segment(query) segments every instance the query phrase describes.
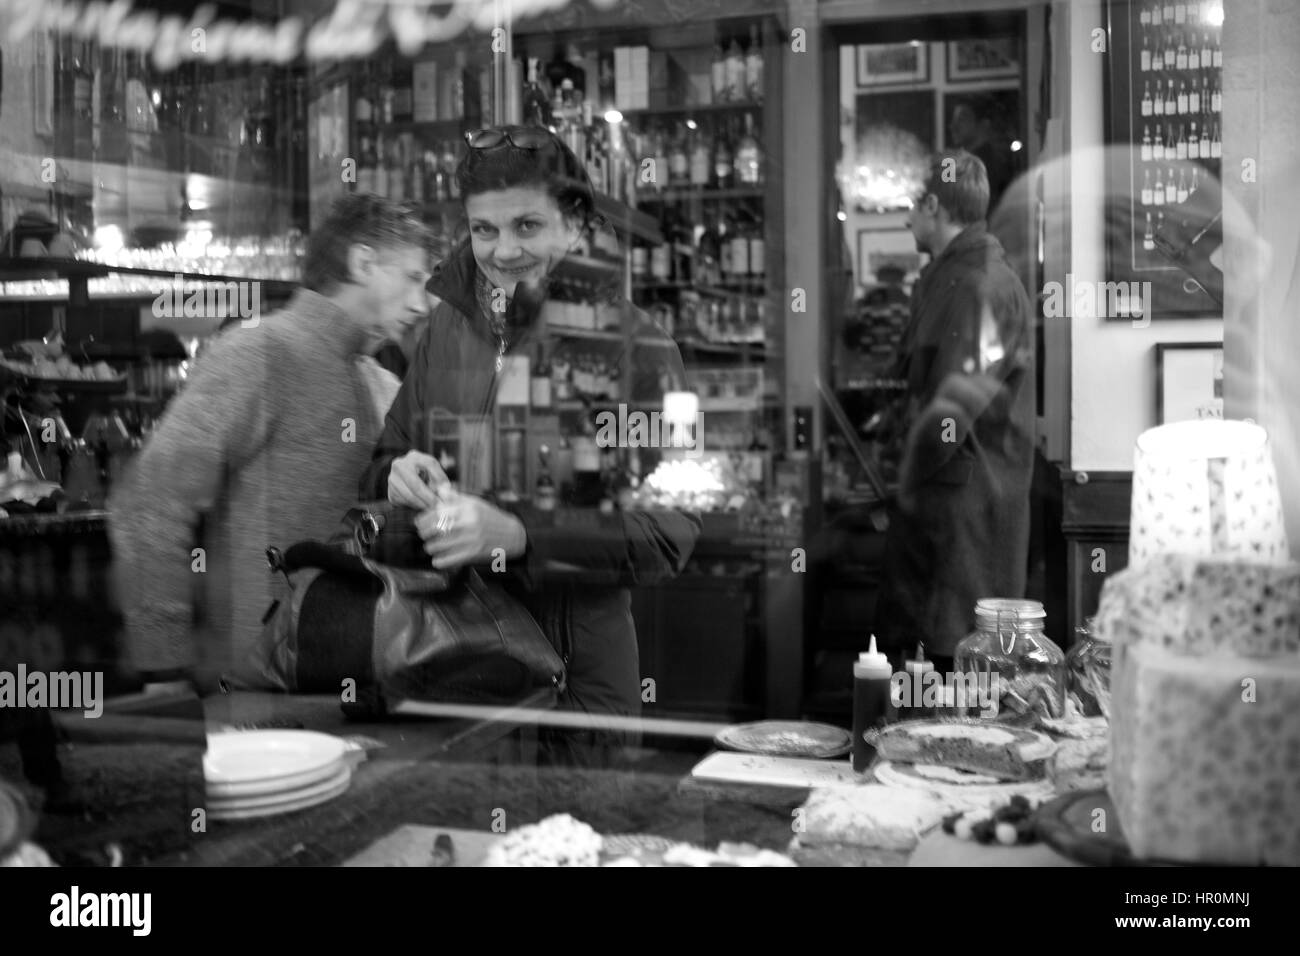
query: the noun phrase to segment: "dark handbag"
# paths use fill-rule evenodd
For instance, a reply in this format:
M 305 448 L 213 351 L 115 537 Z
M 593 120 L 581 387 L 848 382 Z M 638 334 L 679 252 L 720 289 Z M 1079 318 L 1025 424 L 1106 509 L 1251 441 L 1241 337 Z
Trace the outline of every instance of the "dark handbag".
M 543 686 L 564 689 L 565 663 L 527 610 L 497 582 L 488 581 L 470 567 L 451 574 L 431 568 L 414 524 L 415 511 L 383 503 L 351 509 L 344 517 L 340 532 L 327 542 L 305 541 L 284 550 L 268 548 L 268 563 L 290 581 L 291 595 L 269 611 L 253 663 L 260 680 L 277 689 L 307 693 L 346 692 L 350 678 L 356 691 L 378 692 L 382 699 L 414 699 L 453 703 L 510 703 Z

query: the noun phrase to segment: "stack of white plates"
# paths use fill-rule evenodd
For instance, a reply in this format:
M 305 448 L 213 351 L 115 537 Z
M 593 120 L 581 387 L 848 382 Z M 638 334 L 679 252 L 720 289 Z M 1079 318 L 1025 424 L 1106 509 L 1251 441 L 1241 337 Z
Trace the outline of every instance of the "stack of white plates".
M 276 815 L 321 804 L 343 793 L 350 784 L 351 766 L 344 758 L 346 746 L 341 739 L 316 732 L 297 730 L 264 730 L 210 734 L 204 762 L 208 818 L 222 820 L 236 820 Z

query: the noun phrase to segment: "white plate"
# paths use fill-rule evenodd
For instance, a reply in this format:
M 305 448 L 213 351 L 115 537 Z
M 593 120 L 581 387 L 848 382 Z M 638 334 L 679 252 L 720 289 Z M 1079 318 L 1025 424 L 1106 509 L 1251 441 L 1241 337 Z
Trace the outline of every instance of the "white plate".
M 261 730 L 210 734 L 204 761 L 204 772 L 209 788 L 215 787 L 226 795 L 235 795 L 224 788 L 276 780 L 284 788 L 321 780 L 342 759 L 346 746 L 343 740 L 325 734 L 301 730 Z
M 208 792 L 206 806 L 210 813 L 214 809 L 219 811 L 249 809 L 275 806 L 281 804 L 292 803 L 328 792 L 350 779 L 352 769 L 345 763 L 341 763 L 336 772 L 325 779 L 306 786 L 298 786 L 269 793 L 249 796 L 227 797 L 220 797 Z
M 285 803 L 280 803 L 267 807 L 255 807 L 240 809 L 208 809 L 208 818 L 215 820 L 239 820 L 266 817 L 308 808 L 324 803 L 344 793 L 350 784 L 350 773 L 342 782 L 322 793 Z
M 341 768 L 347 765 L 346 759 L 339 759 L 315 769 L 298 774 L 242 783 L 228 784 L 207 782 L 206 793 L 209 800 L 224 801 L 273 795 L 317 784 L 337 776 Z

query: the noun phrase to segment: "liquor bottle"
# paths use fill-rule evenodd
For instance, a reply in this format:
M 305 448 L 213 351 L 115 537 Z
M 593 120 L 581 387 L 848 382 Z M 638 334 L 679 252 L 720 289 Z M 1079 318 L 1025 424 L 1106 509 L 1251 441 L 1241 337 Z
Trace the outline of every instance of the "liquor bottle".
M 1181 161 L 1188 159 L 1188 145 L 1186 136 L 1180 126 L 1180 131 L 1178 140 L 1176 144 L 1175 158 Z
M 1187 23 L 1194 24 L 1200 21 L 1199 0 L 1190 0 L 1187 4 Z
M 388 168 L 387 159 L 388 149 L 384 134 L 380 133 L 377 139 L 375 147 L 376 161 L 374 168 L 374 183 L 372 191 L 379 196 L 387 196 L 389 189 Z
M 406 172 L 409 189 L 409 199 L 413 204 L 420 205 L 425 204 L 426 166 L 426 153 L 417 147 L 411 150 L 409 161 L 409 166 Z
M 531 56 L 527 61 L 527 73 L 522 102 L 522 116 L 525 125 L 546 126 L 550 124 L 550 106 L 539 82 L 540 59 Z
M 1165 158 L 1165 147 L 1160 128 L 1157 127 L 1152 148 L 1152 159 L 1159 160 Z
M 356 174 L 356 192 L 375 193 L 377 158 L 373 142 L 369 135 L 364 135 L 361 140 L 361 152 L 358 158 Z
M 1188 192 L 1189 197 L 1196 192 L 1199 187 L 1199 168 L 1193 165 L 1191 173 L 1191 179 Z
M 1222 157 L 1222 144 L 1219 124 L 1216 120 L 1214 134 L 1210 144 L 1211 148 L 1211 158 L 1218 159 Z
M 1140 72 L 1149 72 L 1151 69 L 1151 55 L 1147 33 L 1144 29 L 1142 36 L 1142 43 L 1139 56 L 1140 62 Z
M 1163 67 L 1167 70 L 1171 70 L 1175 68 L 1176 58 L 1176 49 L 1172 35 L 1166 38 L 1163 56 Z
M 1164 201 L 1164 186 L 1159 167 L 1157 167 L 1152 200 L 1153 204 L 1157 206 L 1163 205 Z
M 1221 41 L 1220 37 L 1216 34 L 1212 51 L 1212 65 L 1214 69 L 1222 69 L 1223 63 Z
M 1173 23 L 1175 14 L 1173 0 L 1164 0 L 1162 16 L 1162 20 L 1165 24 L 1169 24 Z
M 726 56 L 723 47 L 720 43 L 715 45 L 713 57 L 711 64 L 711 81 L 712 103 L 727 103 L 727 73 Z
M 744 132 L 737 145 L 734 158 L 734 178 L 738 185 L 750 186 L 759 184 L 762 180 L 761 154 L 758 142 L 754 132 L 753 115 L 747 111 L 744 118 L 745 126 Z
M 745 83 L 745 62 L 738 39 L 734 35 L 727 49 L 726 62 L 726 82 L 729 102 L 739 100 L 744 97 Z
M 766 258 L 765 239 L 763 222 L 761 217 L 755 216 L 749 235 L 749 254 L 748 259 L 750 273 L 758 278 L 766 275 Z
M 583 64 L 583 57 L 576 44 L 567 44 L 565 61 L 567 68 L 564 76 L 572 82 L 575 93 L 575 101 L 580 106 L 588 100 L 587 72 Z
M 1153 202 L 1153 194 L 1150 175 L 1150 170 L 1144 170 L 1143 177 L 1143 183 L 1140 195 L 1140 201 L 1143 206 L 1150 206 Z
M 724 282 L 728 281 L 733 277 L 733 272 L 731 236 L 733 225 L 730 221 L 720 217 L 719 225 L 718 262 L 720 279 Z
M 713 148 L 713 185 L 718 189 L 726 189 L 731 187 L 733 183 L 734 167 L 734 158 L 728 133 L 725 123 L 719 120 Z
M 1179 174 L 1178 183 L 1176 194 L 1176 199 L 1178 203 L 1182 203 L 1186 201 L 1189 195 L 1185 175 L 1185 170 L 1180 170 Z
M 1179 70 L 1187 70 L 1189 67 L 1189 58 L 1185 35 L 1180 32 L 1175 61 L 1175 68 Z
M 1151 26 L 1158 27 L 1162 25 L 1161 7 L 1159 2 L 1156 2 L 1153 7 L 1151 14 Z
M 730 260 L 731 274 L 736 277 L 743 277 L 748 275 L 750 271 L 749 262 L 749 241 L 748 226 L 742 226 L 737 220 L 729 238 L 730 248 Z
M 1199 150 L 1200 158 L 1205 159 L 1212 158 L 1212 149 L 1208 131 L 1208 123 L 1203 123 L 1201 128 Z
M 1194 115 L 1200 114 L 1201 109 L 1201 100 L 1199 88 L 1194 80 L 1188 91 L 1188 113 Z
M 1170 166 L 1165 184 L 1165 191 L 1164 198 L 1165 204 L 1173 205 L 1177 199 L 1177 190 L 1175 172 L 1174 168 Z
M 1189 100 L 1186 85 L 1183 81 L 1179 81 L 1177 99 L 1177 113 L 1183 115 L 1188 112 Z
M 694 281 L 696 285 L 717 285 L 720 280 L 720 236 L 716 227 L 716 220 L 710 218 L 699 234 L 696 275 Z
M 1165 100 L 1163 90 L 1163 80 L 1157 80 L 1156 83 L 1154 100 L 1152 106 L 1152 111 L 1153 115 L 1159 116 L 1164 114 Z
M 1165 115 L 1175 115 L 1177 111 L 1177 105 L 1175 82 L 1171 79 L 1168 84 L 1166 91 L 1165 107 L 1164 109 Z
M 1198 71 L 1201 67 L 1200 48 L 1193 34 L 1191 45 L 1188 52 L 1188 63 L 1187 68 L 1191 71 Z
M 442 167 L 440 154 L 433 150 L 428 150 L 425 155 L 426 175 L 426 201 L 439 203 L 446 202 L 450 197 L 447 177 Z
M 749 44 L 745 59 L 745 84 L 749 101 L 757 102 L 763 101 L 764 71 L 764 63 L 762 42 L 757 24 L 751 26 Z
M 657 281 L 666 282 L 671 278 L 672 268 L 672 257 L 670 244 L 666 242 L 656 245 L 650 252 L 650 276 Z
M 1140 11 L 1139 18 L 1140 25 L 1145 28 L 1151 25 L 1151 14 L 1150 10 L 1146 4 L 1143 4 Z
M 1211 100 L 1211 111 L 1219 114 L 1222 110 L 1222 94 L 1221 81 L 1216 78 L 1212 87 Z
M 1140 102 L 1140 114 L 1144 117 L 1148 117 L 1152 115 L 1153 105 L 1149 82 L 1144 84 L 1143 96 Z
M 1143 249 L 1149 251 L 1155 250 L 1152 222 L 1152 214 L 1148 211 L 1145 215 L 1145 225 L 1143 241 Z
M 687 187 L 691 183 L 690 166 L 690 158 L 687 150 L 685 134 L 683 133 L 673 137 L 668 163 L 671 186 L 676 188 Z
M 1201 157 L 1199 137 L 1197 131 L 1197 123 L 1192 121 L 1190 135 L 1188 139 L 1187 154 L 1189 159 L 1195 160 Z
M 1212 65 L 1212 52 L 1208 30 L 1202 33 L 1202 39 L 1200 53 L 1200 60 L 1202 69 L 1210 69 Z
M 1177 2 L 1175 5 L 1175 23 L 1180 25 L 1186 23 L 1186 4 L 1183 2 Z
M 457 162 L 453 140 L 443 141 L 442 151 L 438 163 L 446 179 L 446 199 L 453 201 L 460 199 L 460 189 L 457 183 L 455 173 Z
M 1140 157 L 1143 162 L 1152 160 L 1152 141 L 1149 126 L 1144 125 L 1140 151 Z
M 709 184 L 712 159 L 708 140 L 701 128 L 695 128 L 691 134 L 691 143 L 689 181 L 692 187 L 705 187 Z

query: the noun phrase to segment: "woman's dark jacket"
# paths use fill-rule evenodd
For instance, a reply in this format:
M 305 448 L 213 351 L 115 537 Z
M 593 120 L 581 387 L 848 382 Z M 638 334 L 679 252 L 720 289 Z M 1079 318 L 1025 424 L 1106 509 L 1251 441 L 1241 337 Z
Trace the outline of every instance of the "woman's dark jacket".
M 542 512 L 526 506 L 509 506 L 527 528 L 526 555 L 509 563 L 507 586 L 525 603 L 552 642 L 569 661 L 568 706 L 587 711 L 624 714 L 639 713 L 641 684 L 629 588 L 667 579 L 680 572 L 691 554 L 700 526 L 697 517 L 673 510 L 586 513 L 581 522 L 559 521 L 555 512 Z M 496 370 L 499 341 L 476 302 L 477 267 L 466 243 L 438 267 L 427 288 L 442 301 L 435 310 L 394 403 L 361 484 L 362 498 L 386 498 L 390 462 L 412 450 L 433 451 L 426 437 L 426 424 L 434 408 L 458 415 L 483 415 L 493 406 L 499 377 Z M 656 346 L 637 345 L 633 358 L 634 378 L 647 379 L 666 371 L 676 384 L 684 381 L 681 359 L 674 342 L 646 320 L 644 314 L 624 302 L 625 323 L 635 323 L 637 341 L 659 337 Z M 533 354 L 537 341 L 537 305 L 530 310 L 513 301 L 508 311 L 507 354 Z

